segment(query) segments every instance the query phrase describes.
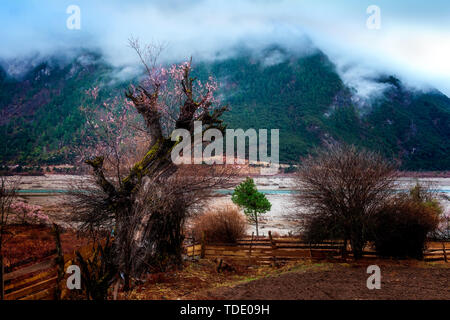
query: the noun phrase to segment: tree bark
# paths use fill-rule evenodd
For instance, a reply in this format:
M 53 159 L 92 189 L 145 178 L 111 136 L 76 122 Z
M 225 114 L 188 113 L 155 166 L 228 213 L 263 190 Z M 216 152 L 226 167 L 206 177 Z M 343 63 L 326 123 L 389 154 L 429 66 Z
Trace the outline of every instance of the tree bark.
M 363 254 L 363 249 L 365 244 L 363 239 L 362 235 L 358 234 L 359 233 L 354 233 L 351 237 L 351 242 L 352 250 L 354 257 L 355 260 L 362 258 Z

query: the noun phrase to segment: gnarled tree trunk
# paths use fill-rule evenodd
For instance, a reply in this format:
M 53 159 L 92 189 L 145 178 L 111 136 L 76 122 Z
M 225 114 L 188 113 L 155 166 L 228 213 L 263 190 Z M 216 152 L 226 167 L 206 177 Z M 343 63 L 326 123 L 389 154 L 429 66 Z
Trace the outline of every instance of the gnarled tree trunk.
M 104 159 L 101 155 L 85 162 L 93 168 L 97 184 L 107 196 L 107 205 L 115 218 L 115 240 L 118 259 L 119 269 L 125 279 L 125 287 L 128 288 L 131 275 L 137 275 L 146 270 L 162 269 L 171 265 L 179 265 L 181 261 L 183 234 L 182 230 L 186 216 L 186 210 L 185 199 L 181 196 L 170 201 L 164 197 L 170 192 L 167 186 L 170 179 L 178 169 L 171 160 L 171 151 L 178 142 L 164 136 L 162 128 L 158 100 L 160 87 L 157 83 L 150 91 L 142 87 L 126 92 L 126 97 L 132 101 L 136 109 L 144 119 L 151 138 L 151 143 L 145 156 L 130 169 L 129 175 L 116 184 L 112 183 L 105 175 L 103 168 Z M 204 98 L 196 102 L 193 96 L 193 83 L 195 79 L 190 77 L 190 65 L 186 65 L 181 83 L 184 101 L 180 108 L 178 118 L 175 124 L 175 129 L 187 129 L 193 138 L 194 121 L 202 121 L 204 128 L 216 128 L 223 131 L 222 121 L 218 119 L 228 108 L 224 107 L 210 111 L 211 102 Z

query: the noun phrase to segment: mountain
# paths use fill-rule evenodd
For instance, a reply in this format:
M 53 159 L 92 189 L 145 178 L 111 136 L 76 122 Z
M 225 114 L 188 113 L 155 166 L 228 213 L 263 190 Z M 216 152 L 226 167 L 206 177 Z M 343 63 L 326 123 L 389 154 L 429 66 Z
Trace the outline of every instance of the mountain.
M 361 101 L 353 89 L 345 85 L 332 62 L 320 50 L 305 56 L 289 52 L 279 47 L 273 46 L 257 54 L 243 50 L 228 58 L 195 64 L 195 73 L 200 79 L 211 73 L 220 81 L 222 101 L 230 105 L 231 111 L 223 117 L 230 128 L 280 128 L 280 161 L 295 163 L 315 146 L 332 141 L 343 141 L 379 151 L 389 158 L 400 159 L 404 170 L 450 170 L 450 99 L 438 91 L 424 92 L 407 88 L 394 76 L 384 76 L 373 80 L 387 88 L 370 101 Z M 0 68 L 0 163 L 55 163 L 70 162 L 73 158 L 73 146 L 81 143 L 79 132 L 84 120 L 78 108 L 84 103 L 86 90 L 100 83 L 106 95 L 116 92 L 123 92 L 127 83 L 118 81 L 116 76 L 117 70 L 107 64 L 99 54 L 84 53 L 69 63 L 61 64 L 51 60 L 37 65 L 19 79 L 12 78 Z
M 79 131 L 84 121 L 79 109 L 83 102 L 86 95 L 85 91 L 97 83 L 111 81 L 112 68 L 99 59 L 98 55 L 90 54 L 86 56 L 80 56 L 69 64 L 63 66 L 54 62 L 44 62 L 33 68 L 18 80 L 9 78 L 0 85 L 0 162 L 7 163 L 15 162 L 36 164 L 41 163 L 53 164 L 70 162 L 73 158 L 73 146 L 80 143 L 79 138 Z M 115 86 L 111 86 L 110 90 L 116 90 Z

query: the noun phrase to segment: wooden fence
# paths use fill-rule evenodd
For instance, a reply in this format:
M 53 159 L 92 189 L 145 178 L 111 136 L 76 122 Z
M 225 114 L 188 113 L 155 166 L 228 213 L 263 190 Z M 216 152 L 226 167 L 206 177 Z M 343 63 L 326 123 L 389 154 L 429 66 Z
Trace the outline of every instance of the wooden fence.
M 5 294 L 5 300 L 28 300 L 49 299 L 53 299 L 56 292 L 58 275 L 54 260 L 55 256 L 51 256 L 45 261 L 15 271 L 4 275 L 5 287 L 4 286 Z
M 186 254 L 191 257 L 199 257 L 211 259 L 224 259 L 232 261 L 243 261 L 255 264 L 269 264 L 307 259 L 339 259 L 344 256 L 352 257 L 349 244 L 344 248 L 344 241 L 326 241 L 320 244 L 312 244 L 296 239 L 274 239 L 270 237 L 262 239 L 245 238 L 234 244 L 220 244 L 208 243 L 204 240 L 199 244 L 186 246 Z M 58 264 L 58 255 L 53 255 L 39 263 L 8 273 L 4 275 L 6 300 L 49 300 L 63 298 L 68 293 L 65 284 L 66 278 L 61 276 L 61 268 Z M 424 261 L 448 261 L 450 242 L 428 242 L 424 257 Z M 75 252 L 63 256 L 64 264 L 64 271 L 72 264 L 75 258 Z M 376 253 L 367 247 L 364 252 L 364 258 L 377 258 Z M 78 251 L 84 256 L 88 256 L 92 251 L 92 246 L 85 246 Z
M 198 257 L 212 259 L 224 259 L 239 262 L 247 262 L 253 264 L 271 264 L 279 262 L 284 262 L 308 259 L 314 260 L 352 258 L 351 248 L 349 244 L 345 245 L 343 241 L 325 241 L 319 244 L 312 244 L 296 239 L 288 239 L 286 238 L 274 239 L 269 236 L 269 238 L 259 239 L 246 238 L 241 240 L 234 244 L 229 244 L 209 243 L 205 241 L 204 242 L 186 247 L 186 254 L 191 257 Z M 427 249 L 424 253 L 424 261 L 443 261 L 448 262 L 448 253 L 450 246 L 450 242 L 428 242 Z M 364 249 L 363 258 L 377 258 L 377 253 L 368 246 Z
M 63 267 L 58 264 L 58 255 L 53 255 L 48 257 L 42 262 L 4 274 L 5 288 L 5 300 L 50 300 L 63 298 L 67 294 L 65 270 L 72 264 L 76 256 L 74 251 L 74 253 L 63 255 L 64 266 L 62 276 L 59 270 Z M 92 246 L 87 246 L 77 250 L 84 256 L 89 255 L 92 251 Z
M 424 253 L 424 260 L 427 261 L 443 261 L 448 262 L 449 258 L 450 250 L 450 242 L 428 242 L 427 244 L 427 248 Z

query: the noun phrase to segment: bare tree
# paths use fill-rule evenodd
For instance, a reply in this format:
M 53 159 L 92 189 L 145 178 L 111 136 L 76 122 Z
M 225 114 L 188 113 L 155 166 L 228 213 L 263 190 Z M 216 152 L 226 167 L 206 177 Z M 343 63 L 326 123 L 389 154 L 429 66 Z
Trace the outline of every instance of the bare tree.
M 190 216 L 199 212 L 208 200 L 216 196 L 214 189 L 231 187 L 235 185 L 233 178 L 236 174 L 235 169 L 221 166 L 184 165 L 162 183 L 154 182 L 146 176 L 134 195 L 134 201 L 129 208 L 130 214 L 122 219 L 119 231 L 115 213 L 109 205 L 108 196 L 102 189 L 88 181 L 73 186 L 69 195 L 74 213 L 69 217 L 71 223 L 76 225 L 79 231 L 89 234 L 96 241 L 106 236 L 112 231 L 119 241 L 114 242 L 114 249 L 116 253 L 116 261 L 127 283 L 134 277 L 138 277 L 146 271 L 163 271 L 171 267 L 178 267 L 181 263 L 182 248 L 185 223 Z
M 370 232 L 370 221 L 384 203 L 393 195 L 392 191 L 395 187 L 396 170 L 394 165 L 384 159 L 378 153 L 364 150 L 359 150 L 354 146 L 347 146 L 335 145 L 322 150 L 318 150 L 314 156 L 310 156 L 301 162 L 297 176 L 298 187 L 300 191 L 297 195 L 298 206 L 306 207 L 307 212 L 299 213 L 298 217 L 304 221 L 306 236 L 312 240 L 323 240 L 329 237 L 339 238 L 350 241 L 355 259 L 360 258 Z
M 115 243 L 118 260 L 119 270 L 125 276 L 125 289 L 128 288 L 131 275 L 137 275 L 145 269 L 165 268 L 163 266 L 180 265 L 183 236 L 182 229 L 190 207 L 197 200 L 207 198 L 207 190 L 230 182 L 230 172 L 224 167 L 222 171 L 212 167 L 209 173 L 201 174 L 197 167 L 193 172 L 191 167 L 178 167 L 171 161 L 171 151 L 179 141 L 173 141 L 171 135 L 172 129 L 187 129 L 194 138 L 194 121 L 202 121 L 203 130 L 214 128 L 223 132 L 225 128 L 220 117 L 227 110 L 227 106 L 220 106 L 214 95 L 217 85 L 211 77 L 205 83 L 191 77 L 191 62 L 175 65 L 167 69 L 156 66 L 155 47 L 140 47 L 138 40 L 131 40 L 130 45 L 135 51 L 145 67 L 146 75 L 138 87 L 130 86 L 125 95 L 128 102 L 142 118 L 149 143 L 142 158 L 126 170 L 117 170 L 117 175 L 111 175 L 104 166 L 107 156 L 101 153 L 112 149 L 100 148 L 97 155 L 85 162 L 92 167 L 96 187 L 72 193 L 80 209 L 73 218 L 86 228 L 114 226 Z M 115 157 L 120 162 L 123 158 Z

